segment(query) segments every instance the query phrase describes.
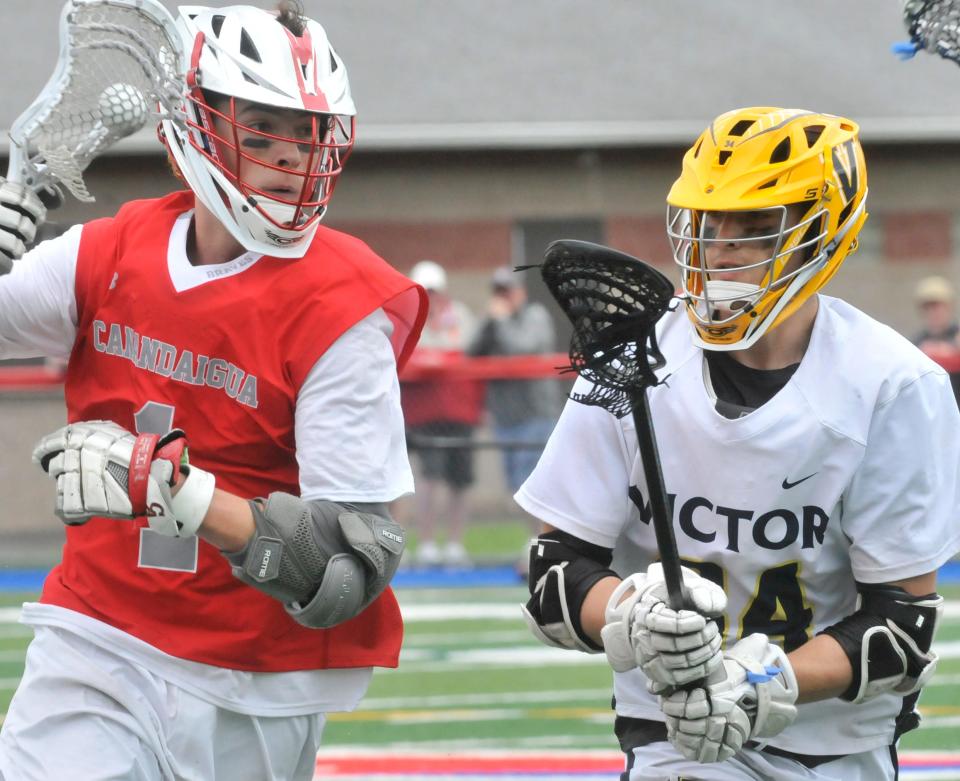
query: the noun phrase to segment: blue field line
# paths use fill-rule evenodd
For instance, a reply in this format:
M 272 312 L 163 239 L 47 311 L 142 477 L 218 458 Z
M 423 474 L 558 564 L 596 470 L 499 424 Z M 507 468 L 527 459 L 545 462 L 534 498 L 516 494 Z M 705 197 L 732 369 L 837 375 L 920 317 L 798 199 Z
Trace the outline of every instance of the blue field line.
M 0 592 L 26 592 L 39 591 L 47 574 L 48 570 L 44 569 L 0 569 Z
M 449 567 L 425 567 L 399 570 L 391 584 L 397 588 L 472 588 L 514 586 L 525 585 L 526 579 L 517 572 L 515 565 L 511 565 L 453 568 Z
M 398 572 L 392 582 L 393 586 L 400 589 L 413 588 L 472 588 L 518 586 L 525 584 L 525 579 L 520 576 L 513 565 L 500 565 L 466 568 L 425 568 L 403 569 Z M 48 571 L 44 569 L 0 569 L 0 592 L 39 591 Z M 937 574 L 939 583 L 960 584 L 960 561 L 951 561 L 944 565 Z
M 392 585 L 397 588 L 479 588 L 486 587 L 519 586 L 526 582 L 511 565 L 463 568 L 421 568 L 400 570 L 393 579 Z M 48 572 L 46 569 L 0 569 L 0 592 L 32 592 L 40 590 Z

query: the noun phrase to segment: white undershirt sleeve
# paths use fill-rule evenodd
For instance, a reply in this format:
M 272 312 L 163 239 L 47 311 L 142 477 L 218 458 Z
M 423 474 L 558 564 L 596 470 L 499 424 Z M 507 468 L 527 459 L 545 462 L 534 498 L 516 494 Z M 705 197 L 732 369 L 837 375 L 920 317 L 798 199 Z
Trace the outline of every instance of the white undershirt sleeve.
M 71 228 L 59 237 L 42 242 L 17 261 L 8 275 L 0 276 L 0 359 L 42 357 L 67 358 L 73 348 L 78 320 L 75 287 L 76 268 L 82 227 L 78 225 Z
M 350 328 L 322 355 L 308 375 L 298 395 L 295 412 L 296 452 L 300 470 L 301 498 L 343 501 L 387 502 L 413 492 L 413 478 L 407 454 L 396 362 L 390 341 L 393 325 L 384 311 L 380 309 Z
M 586 541 L 612 549 L 629 517 L 629 491 L 633 449 L 628 448 L 621 423 L 610 413 L 598 407 L 568 401 L 535 469 L 516 494 L 515 499 L 522 508 L 541 521 Z M 574 392 L 586 393 L 591 385 L 580 378 L 574 386 Z

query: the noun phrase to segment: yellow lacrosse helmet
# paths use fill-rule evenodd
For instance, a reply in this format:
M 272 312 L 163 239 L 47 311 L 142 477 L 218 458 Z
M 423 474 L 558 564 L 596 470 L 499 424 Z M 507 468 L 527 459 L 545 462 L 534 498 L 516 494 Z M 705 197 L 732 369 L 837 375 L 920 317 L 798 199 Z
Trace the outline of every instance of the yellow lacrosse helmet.
M 731 111 L 720 116 L 704 131 L 684 157 L 682 172 L 668 193 L 667 230 L 675 260 L 682 272 L 682 288 L 697 345 L 710 350 L 739 350 L 753 345 L 762 335 L 784 321 L 831 278 L 846 256 L 857 248 L 857 237 L 866 219 L 867 172 L 855 122 L 841 117 L 794 109 L 757 107 Z M 730 212 L 769 213 L 761 222 L 773 227 L 759 235 L 747 233 L 740 240 L 744 246 L 770 249 L 758 262 L 736 269 L 764 268 L 764 276 L 759 285 L 722 281 L 732 275 L 712 273 L 704 261 L 707 252 L 731 239 L 713 235 L 707 224 Z

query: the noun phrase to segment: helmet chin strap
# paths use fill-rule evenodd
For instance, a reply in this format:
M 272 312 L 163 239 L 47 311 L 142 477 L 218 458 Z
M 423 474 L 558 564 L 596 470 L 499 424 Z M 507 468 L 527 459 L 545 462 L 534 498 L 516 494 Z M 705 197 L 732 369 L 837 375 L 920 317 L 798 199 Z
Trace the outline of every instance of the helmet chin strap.
M 713 306 L 710 319 L 719 320 L 746 308 L 754 303 L 757 295 L 760 291 L 760 287 L 754 284 L 727 280 L 706 281 L 703 306 Z
M 256 198 L 257 204 L 268 216 L 279 224 L 289 228 L 296 227 L 291 224 L 298 207 L 270 199 L 265 197 L 260 196 Z M 312 215 L 314 210 L 305 210 L 301 209 L 301 219 L 300 224 L 306 222 Z

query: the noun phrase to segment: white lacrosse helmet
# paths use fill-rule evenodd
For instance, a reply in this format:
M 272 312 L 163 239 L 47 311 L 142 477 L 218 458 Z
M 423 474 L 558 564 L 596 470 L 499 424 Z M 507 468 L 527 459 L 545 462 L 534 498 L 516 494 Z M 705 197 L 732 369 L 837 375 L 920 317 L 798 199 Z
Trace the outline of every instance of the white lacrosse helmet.
M 249 6 L 216 7 L 180 6 L 177 23 L 188 59 L 184 95 L 184 119 L 167 116 L 162 123 L 162 136 L 180 172 L 196 196 L 247 250 L 280 257 L 302 257 L 310 245 L 354 142 L 355 113 L 345 66 L 331 46 L 320 23 L 305 19 L 300 37 L 278 21 L 277 14 Z M 276 109 L 304 112 L 311 122 L 309 133 L 293 137 L 246 126 L 237 119 L 237 99 Z M 250 152 L 273 144 L 294 145 L 299 152 L 297 166 L 272 164 Z M 282 188 L 259 189 L 251 181 L 270 171 L 282 173 L 286 182 L 297 182 Z

